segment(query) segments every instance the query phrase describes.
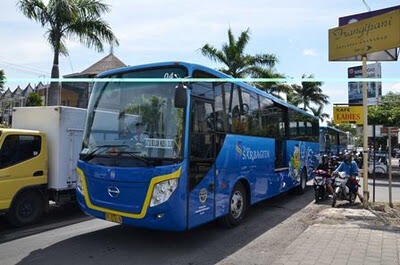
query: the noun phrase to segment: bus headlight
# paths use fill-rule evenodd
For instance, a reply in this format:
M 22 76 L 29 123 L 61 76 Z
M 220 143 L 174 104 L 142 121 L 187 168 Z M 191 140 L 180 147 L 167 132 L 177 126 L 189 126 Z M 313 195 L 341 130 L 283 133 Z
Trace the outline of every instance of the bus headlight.
M 171 179 L 156 184 L 154 187 L 152 196 L 150 204 L 150 207 L 156 206 L 168 200 L 177 187 L 178 183 L 178 179 Z

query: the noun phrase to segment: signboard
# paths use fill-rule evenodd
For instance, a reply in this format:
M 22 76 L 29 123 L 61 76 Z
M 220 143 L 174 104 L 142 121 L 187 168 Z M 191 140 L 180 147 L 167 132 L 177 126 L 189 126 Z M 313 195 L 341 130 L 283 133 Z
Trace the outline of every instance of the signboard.
M 400 47 L 400 10 L 396 10 L 387 13 L 362 20 L 358 22 L 335 28 L 329 30 L 329 60 L 333 61 L 354 56 L 359 56 L 370 53 Z
M 381 128 L 381 134 L 384 136 L 388 136 L 389 130 L 389 128 L 388 127 L 385 127 Z M 400 129 L 391 127 L 391 135 L 393 136 L 397 136 L 399 132 L 399 130 Z
M 363 123 L 363 110 L 362 106 L 334 106 L 333 113 L 334 119 L 334 123 L 337 124 L 353 124 L 362 125 Z
M 386 13 L 392 11 L 400 9 L 400 5 L 395 6 L 383 9 L 367 12 L 352 15 L 339 18 L 339 26 L 345 26 L 343 25 L 354 23 L 359 21 L 365 19 Z M 397 61 L 398 57 L 398 49 L 396 48 L 375 52 L 367 54 L 367 61 Z M 341 61 L 361 61 L 363 56 L 353 56 L 348 58 L 338 59 Z
M 381 131 L 383 127 L 383 125 L 375 125 L 375 137 L 382 137 Z M 368 137 L 373 137 L 373 125 L 368 125 Z
M 349 105 L 362 104 L 363 100 L 362 88 L 363 82 L 348 82 L 348 101 Z M 376 105 L 378 101 L 382 95 L 382 82 L 367 82 L 368 92 L 368 105 Z M 376 63 L 367 65 L 368 78 L 381 78 L 381 63 Z M 363 78 L 362 71 L 362 66 L 352 67 L 348 68 L 348 78 Z

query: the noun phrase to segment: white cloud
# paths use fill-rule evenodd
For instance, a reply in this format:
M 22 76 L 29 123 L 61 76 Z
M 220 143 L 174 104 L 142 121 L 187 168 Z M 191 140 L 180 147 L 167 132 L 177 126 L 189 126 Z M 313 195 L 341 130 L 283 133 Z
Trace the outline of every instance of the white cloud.
M 400 83 L 396 83 L 392 85 L 392 87 L 386 92 L 391 92 L 400 93 Z
M 304 49 L 303 51 L 303 55 L 308 56 L 316 56 L 318 55 L 316 51 L 313 49 Z

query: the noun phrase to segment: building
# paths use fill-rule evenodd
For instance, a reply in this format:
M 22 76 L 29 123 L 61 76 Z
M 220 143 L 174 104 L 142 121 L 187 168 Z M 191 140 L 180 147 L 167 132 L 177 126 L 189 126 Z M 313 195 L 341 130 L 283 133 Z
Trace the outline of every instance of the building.
M 42 99 L 43 105 L 48 105 L 49 91 L 50 84 L 44 84 L 41 82 L 33 87 L 29 84 L 23 89 L 19 86 L 12 92 L 9 87 L 5 92 L 0 95 L 0 105 L 1 109 L 0 116 L 0 122 L 11 123 L 12 109 L 15 107 L 22 107 L 26 105 L 26 100 L 29 95 L 34 92 L 38 93 Z M 83 108 L 87 108 L 89 98 L 93 83 L 83 82 L 62 82 L 61 89 L 61 105 Z M 114 55 L 112 51 L 108 55 L 81 72 L 65 75 L 64 78 L 95 78 L 100 73 L 109 70 L 126 66 L 123 62 Z
M 93 84 L 94 83 L 82 82 L 62 82 L 61 101 L 61 105 L 72 106 L 82 108 L 87 108 L 89 98 Z M 126 65 L 118 58 L 111 51 L 108 55 L 81 72 L 65 75 L 64 78 L 95 78 L 99 73 L 113 69 L 117 68 L 126 67 Z
M 0 97 L 0 105 L 1 109 L 0 116 L 0 120 L 3 124 L 3 122 L 7 123 L 11 123 L 12 109 L 15 107 L 20 107 L 25 106 L 26 102 L 26 100 L 30 94 L 37 91 L 37 89 L 32 87 L 30 83 L 24 88 L 26 89 L 22 89 L 19 85 L 12 93 L 9 87 Z

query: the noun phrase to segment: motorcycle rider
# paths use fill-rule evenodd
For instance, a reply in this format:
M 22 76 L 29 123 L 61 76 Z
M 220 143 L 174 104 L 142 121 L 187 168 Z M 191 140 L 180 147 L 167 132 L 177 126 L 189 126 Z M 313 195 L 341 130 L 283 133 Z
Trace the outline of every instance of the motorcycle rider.
M 331 175 L 332 172 L 330 162 L 329 164 L 329 159 L 327 155 L 323 155 L 322 157 L 322 161 L 317 168 L 317 170 L 323 170 L 327 172 L 326 179 L 327 188 L 330 194 L 333 194 L 332 180 Z
M 358 175 L 358 167 L 355 161 L 352 160 L 352 156 L 351 153 L 347 153 L 344 155 L 344 159 L 337 168 L 334 172 L 336 173 L 339 172 L 345 172 L 349 177 L 349 181 L 348 179 L 347 186 L 348 186 L 350 191 L 356 193 L 361 202 L 363 202 L 363 197 L 359 194 L 358 189 L 358 184 L 356 184 L 355 179 Z

